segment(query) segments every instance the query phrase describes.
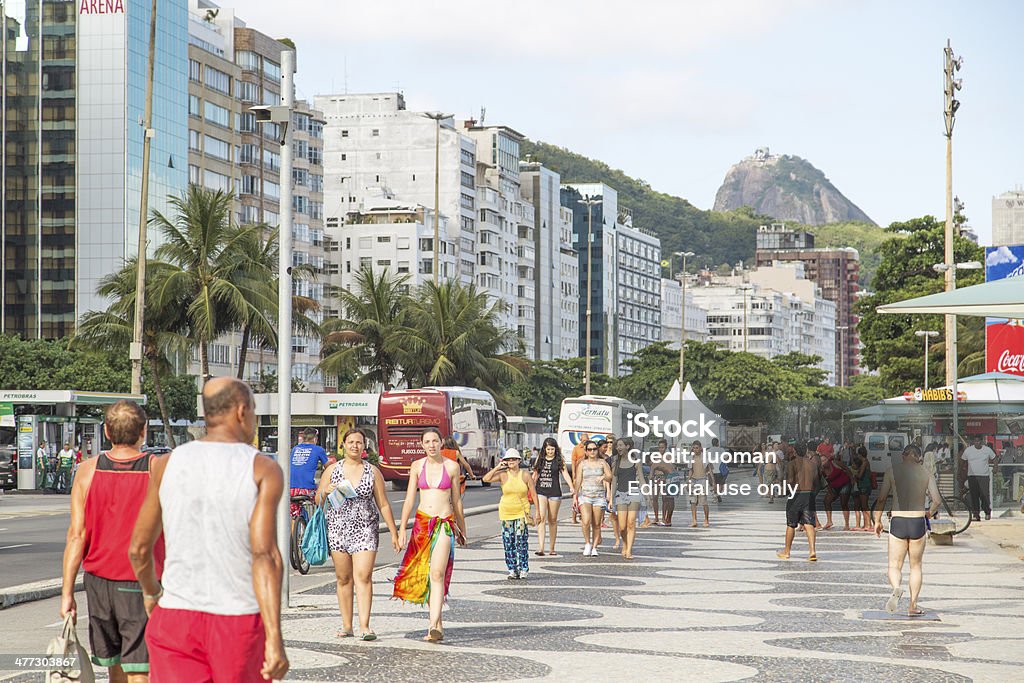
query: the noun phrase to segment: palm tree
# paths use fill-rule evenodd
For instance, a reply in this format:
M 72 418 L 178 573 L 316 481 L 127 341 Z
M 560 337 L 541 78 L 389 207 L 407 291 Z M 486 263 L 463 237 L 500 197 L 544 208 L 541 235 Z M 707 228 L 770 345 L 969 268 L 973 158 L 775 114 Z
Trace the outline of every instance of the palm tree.
M 263 227 L 259 225 L 237 226 L 231 222 L 232 194 L 191 185 L 183 196 L 168 198 L 175 213 L 170 219 L 155 210 L 150 221 L 162 234 L 164 242 L 156 251 L 156 259 L 168 265 L 153 277 L 154 287 L 153 301 L 158 309 L 172 302 L 187 302 L 185 309 L 188 325 L 198 346 L 203 381 L 209 376 L 208 344 L 220 334 L 247 324 L 251 327 L 264 324 L 266 316 L 259 313 L 245 295 L 253 293 L 252 281 L 248 278 L 236 281 L 241 263 L 245 262 L 238 252 L 262 234 Z M 270 282 L 273 275 L 267 272 L 263 281 Z
M 521 378 L 528 364 L 519 354 L 522 345 L 513 331 L 499 327 L 499 318 L 507 305 L 499 301 L 489 302 L 486 294 L 476 289 L 475 285 L 464 286 L 453 279 L 437 285 L 431 282 L 421 286 L 412 300 L 409 323 L 399 335 L 401 346 L 419 360 L 417 380 L 425 384 L 470 386 L 487 390 L 497 397 L 503 396 L 505 387 Z
M 99 350 L 123 349 L 126 353 L 134 336 L 134 321 L 137 261 L 132 259 L 121 270 L 101 278 L 97 291 L 98 295 L 111 299 L 113 303 L 104 311 L 90 311 L 83 316 L 69 345 Z M 172 301 L 160 306 L 154 304 L 152 296 L 147 292 L 147 302 L 143 326 L 143 356 L 148 363 L 154 390 L 166 432 L 169 446 L 176 447 L 161 382 L 161 375 L 170 370 L 170 354 L 190 351 L 191 341 L 185 333 L 187 329 L 186 307 L 183 301 Z M 156 281 L 171 266 L 157 261 L 148 261 L 146 268 Z
M 363 268 L 356 274 L 354 291 L 342 290 L 338 297 L 344 317 L 328 320 L 323 323 L 325 355 L 319 366 L 324 373 L 341 377 L 355 375 L 348 388 L 352 391 L 362 391 L 378 387 L 388 390 L 393 388 L 398 376 L 408 377 L 408 357 L 400 345 L 409 303 L 406 292 L 408 275 L 392 276 L 387 269 L 375 274 L 370 268 Z

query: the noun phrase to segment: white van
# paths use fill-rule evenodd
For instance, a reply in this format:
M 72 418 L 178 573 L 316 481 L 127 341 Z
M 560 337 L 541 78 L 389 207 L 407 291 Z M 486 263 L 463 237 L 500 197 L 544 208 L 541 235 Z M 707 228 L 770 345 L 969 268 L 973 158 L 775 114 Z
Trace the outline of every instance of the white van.
M 910 441 L 909 435 L 905 433 L 893 432 L 866 432 L 864 436 L 864 445 L 867 451 L 871 472 L 880 474 L 891 468 L 894 458 L 901 456 L 904 449 Z

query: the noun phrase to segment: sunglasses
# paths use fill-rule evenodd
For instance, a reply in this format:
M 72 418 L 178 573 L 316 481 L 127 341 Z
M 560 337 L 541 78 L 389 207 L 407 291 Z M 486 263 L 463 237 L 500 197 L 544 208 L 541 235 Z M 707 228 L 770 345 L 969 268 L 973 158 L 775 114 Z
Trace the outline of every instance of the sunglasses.
M 588 447 L 584 450 L 589 451 L 596 451 L 599 449 L 596 447 Z

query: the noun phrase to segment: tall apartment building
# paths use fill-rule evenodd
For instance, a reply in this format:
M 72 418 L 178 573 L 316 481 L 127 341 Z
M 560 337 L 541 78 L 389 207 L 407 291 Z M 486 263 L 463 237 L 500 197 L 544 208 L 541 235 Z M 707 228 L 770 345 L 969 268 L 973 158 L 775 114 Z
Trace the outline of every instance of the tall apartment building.
M 108 303 L 95 293 L 99 281 L 137 253 L 143 137 L 142 120 L 147 69 L 150 5 L 146 3 L 79 3 L 66 0 L 41 0 L 2 4 L 3 55 L 2 160 L 0 240 L 0 333 L 51 339 L 70 335 L 82 313 L 105 308 Z M 180 194 L 187 185 L 187 57 L 188 14 L 186 0 L 159 2 L 154 98 L 160 105 L 154 112 L 148 208 L 167 211 L 167 196 Z
M 661 253 L 660 240 L 649 231 L 633 227 L 630 216 L 624 216 L 623 224 L 618 226 L 616 239 L 618 270 L 618 297 L 619 331 L 617 342 L 619 372 L 626 370 L 625 363 L 640 350 L 651 344 L 661 340 L 662 323 L 661 274 Z
M 782 223 L 758 228 L 756 259 L 757 267 L 796 262 L 803 263 L 806 277 L 820 286 L 825 299 L 835 303 L 837 332 L 834 355 L 836 359 L 835 373 L 838 385 L 847 386 L 852 376 L 858 374 L 859 360 L 859 340 L 857 329 L 859 318 L 853 310 L 859 292 L 859 254 L 854 248 L 815 248 L 813 234 L 805 231 L 796 231 L 788 228 Z
M 394 200 L 403 205 L 428 207 L 433 216 L 435 185 L 435 141 L 439 136 L 439 195 L 442 232 L 439 248 L 441 277 L 458 277 L 464 283 L 474 282 L 477 206 L 476 189 L 477 177 L 475 141 L 455 127 L 453 119 L 443 120 L 439 126 L 423 112 L 409 111 L 401 93 L 370 93 L 314 96 L 314 108 L 324 113 L 324 198 L 325 226 L 330 234 L 343 237 L 345 216 L 375 205 L 379 199 Z M 418 262 L 419 274 L 432 276 L 433 228 L 431 223 L 430 260 Z M 340 258 L 351 266 L 352 259 L 342 250 Z
M 533 357 L 539 360 L 551 360 L 557 358 L 573 358 L 579 356 L 579 304 L 578 257 L 573 246 L 572 231 L 573 211 L 561 205 L 561 183 L 559 174 L 537 162 L 524 161 L 520 163 L 521 194 L 534 207 L 534 251 L 535 257 L 534 282 L 535 300 Z
M 560 197 L 562 205 L 573 212 L 573 243 L 578 255 L 580 356 L 585 356 L 588 348 L 587 303 L 588 263 L 591 283 L 591 317 L 589 331 L 592 371 L 616 376 L 619 368 L 618 327 L 619 323 L 618 298 L 617 220 L 619 213 L 617 191 L 602 183 L 563 183 Z M 597 204 L 589 207 L 579 202 L 584 199 L 602 200 Z
M 253 105 L 280 105 L 282 78 L 279 55 L 288 46 L 246 25 L 231 8 L 223 8 L 205 0 L 190 0 L 188 63 L 189 182 L 236 194 L 233 218 L 239 224 L 263 224 L 276 229 L 281 217 L 280 194 L 282 182 L 293 182 L 293 266 L 309 264 L 319 273 L 315 280 L 294 279 L 293 294 L 311 299 L 322 307 L 329 305 L 327 279 L 332 266 L 328 258 L 323 221 L 323 116 L 299 100 L 295 105 L 292 118 L 293 171 L 291 179 L 281 179 L 280 130 L 278 124 L 257 124 Z M 211 342 L 209 350 L 210 372 L 214 375 L 234 374 L 242 361 L 244 380 L 277 372 L 278 353 L 263 349 L 251 338 L 242 357 L 242 335 L 238 331 Z M 322 379 L 316 367 L 320 359 L 320 339 L 293 330 L 293 377 L 315 392 L 323 388 Z M 194 362 L 189 371 L 198 375 L 199 369 Z M 323 312 L 310 314 L 319 322 Z
M 683 311 L 682 302 L 682 290 L 680 281 L 661 278 L 661 299 L 662 303 L 661 320 L 661 340 L 668 342 L 670 347 L 678 349 L 682 330 Z M 709 337 L 707 318 L 708 311 L 695 304 L 693 292 L 689 289 L 696 285 L 688 280 L 687 286 L 685 314 L 686 322 L 685 334 L 688 341 L 707 342 Z
M 1017 188 L 992 198 L 992 246 L 1011 246 L 1024 244 L 1024 190 Z
M 835 347 L 836 336 L 836 305 L 824 298 L 812 282 L 805 281 L 810 290 L 796 283 L 794 270 L 782 268 L 780 273 L 764 273 L 765 269 L 722 278 L 714 277 L 710 283 L 687 289 L 688 296 L 692 290 L 694 303 L 706 310 L 709 339 L 723 348 L 735 352 L 745 351 L 768 359 L 794 351 L 822 357 L 819 367 L 827 373 L 826 381 L 833 385 L 837 377 Z M 780 290 L 774 289 L 772 285 L 781 286 Z

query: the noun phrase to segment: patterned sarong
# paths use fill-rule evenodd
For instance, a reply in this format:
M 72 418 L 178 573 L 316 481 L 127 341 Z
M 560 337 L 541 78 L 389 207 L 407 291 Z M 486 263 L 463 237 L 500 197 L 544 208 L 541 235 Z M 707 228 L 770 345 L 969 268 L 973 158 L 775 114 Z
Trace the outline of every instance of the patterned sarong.
M 416 604 L 425 604 L 428 600 L 431 588 L 429 578 L 430 558 L 439 534 L 445 532 L 451 539 L 451 547 L 444 579 L 444 600 L 447 600 L 454 562 L 454 548 L 455 544 L 453 527 L 454 521 L 451 516 L 445 518 L 431 517 L 421 511 L 417 510 L 411 536 L 402 563 L 394 580 L 393 597 Z

